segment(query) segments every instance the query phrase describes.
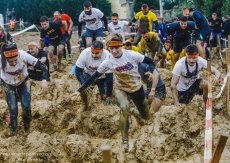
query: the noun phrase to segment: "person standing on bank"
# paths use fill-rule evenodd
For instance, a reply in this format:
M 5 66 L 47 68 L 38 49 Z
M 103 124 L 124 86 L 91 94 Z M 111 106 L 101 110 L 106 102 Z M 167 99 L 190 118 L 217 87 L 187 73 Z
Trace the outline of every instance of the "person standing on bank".
M 8 105 L 9 113 L 9 118 L 10 136 L 16 136 L 17 132 L 17 125 L 18 107 L 17 103 L 19 99 L 22 106 L 22 117 L 24 130 L 27 134 L 30 129 L 30 125 L 32 117 L 31 116 L 31 96 L 26 84 L 28 77 L 27 64 L 30 64 L 42 70 L 42 76 L 43 80 L 41 82 L 42 90 L 45 91 L 47 90 L 47 80 L 46 82 L 48 72 L 47 71 L 47 67 L 36 58 L 32 56 L 24 51 L 18 49 L 16 43 L 10 44 L 4 44 L 2 47 L 2 54 L 0 58 L 0 71 L 1 85 L 0 96 L 5 98 Z
M 178 60 L 175 65 L 173 70 L 173 74 L 171 82 L 171 89 L 175 105 L 187 104 L 191 102 L 191 101 L 195 95 L 196 94 L 203 95 L 204 104 L 205 104 L 207 100 L 208 90 L 208 82 L 199 77 L 199 72 L 203 69 L 207 69 L 207 60 L 199 56 L 198 49 L 196 45 L 191 45 L 187 46 L 185 50 L 186 56 Z M 217 83 L 220 76 L 220 73 L 215 67 L 211 66 L 211 71 L 214 75 L 215 73 L 215 78 L 213 79 L 213 83 L 216 84 Z

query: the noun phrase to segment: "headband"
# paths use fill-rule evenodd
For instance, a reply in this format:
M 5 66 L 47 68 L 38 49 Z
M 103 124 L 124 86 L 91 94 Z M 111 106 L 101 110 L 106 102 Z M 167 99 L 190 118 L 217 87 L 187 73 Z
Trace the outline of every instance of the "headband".
M 9 50 L 4 52 L 5 59 L 6 58 L 12 58 L 18 56 L 18 49 L 12 49 L 14 50 Z
M 107 47 L 116 47 L 123 46 L 123 43 L 120 41 L 110 41 L 107 43 Z

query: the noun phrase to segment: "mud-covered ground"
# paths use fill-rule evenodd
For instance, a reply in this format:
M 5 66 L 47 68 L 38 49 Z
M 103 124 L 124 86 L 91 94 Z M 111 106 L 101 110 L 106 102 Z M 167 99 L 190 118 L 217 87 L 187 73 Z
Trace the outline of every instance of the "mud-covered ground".
M 91 98 L 92 110 L 83 112 L 80 98 L 76 91 L 79 85 L 74 76 L 70 75 L 70 68 L 74 64 L 79 53 L 78 48 L 73 48 L 73 57 L 72 61 L 63 61 L 63 71 L 59 72 L 53 72 L 49 88 L 49 92 L 45 95 L 41 94 L 39 82 L 32 82 L 32 113 L 33 119 L 31 127 L 31 131 L 27 136 L 23 131 L 21 115 L 21 109 L 19 106 L 18 127 L 18 135 L 15 137 L 9 137 L 9 130 L 7 121 L 8 113 L 7 106 L 5 100 L 0 100 L 0 162 L 24 162 L 31 163 L 40 162 L 83 163 L 93 163 L 102 162 L 102 154 L 101 147 L 108 144 L 112 147 L 112 161 L 119 163 L 127 162 L 131 163 L 174 162 L 179 162 L 198 163 L 203 162 L 204 144 L 204 129 L 205 123 L 204 106 L 203 101 L 201 96 L 196 96 L 190 104 L 186 106 L 178 107 L 174 106 L 169 86 L 170 85 L 171 73 L 169 69 L 158 69 L 165 81 L 167 88 L 167 96 L 165 101 L 159 112 L 154 115 L 152 119 L 142 126 L 139 125 L 134 117 L 130 118 L 131 125 L 129 133 L 130 141 L 130 149 L 128 153 L 124 154 L 121 147 L 121 136 L 119 130 L 119 108 L 116 106 L 106 106 L 99 100 L 96 87 Z M 226 109 L 226 97 L 222 95 L 220 99 L 213 100 L 213 126 L 214 146 L 216 146 L 219 136 L 222 135 L 228 136 L 230 131 L 229 118 Z M 35 41 L 39 39 L 39 34 L 36 32 L 28 32 L 14 37 L 19 47 L 26 50 L 26 44 L 30 41 Z M 218 85 L 213 86 L 213 96 L 217 95 L 219 91 L 225 75 L 225 69 L 221 67 L 220 59 L 216 56 L 211 64 L 218 68 L 222 73 L 222 77 Z M 222 163 L 230 162 L 230 141 L 228 140 L 220 161 Z M 77 46 L 76 32 L 72 38 L 72 46 Z

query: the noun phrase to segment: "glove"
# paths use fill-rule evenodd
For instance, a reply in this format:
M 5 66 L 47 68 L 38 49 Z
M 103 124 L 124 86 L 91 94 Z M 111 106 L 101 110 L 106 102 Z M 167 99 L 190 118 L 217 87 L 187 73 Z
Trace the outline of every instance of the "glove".
M 107 97 L 105 100 L 105 105 L 113 105 L 114 103 L 113 97 Z

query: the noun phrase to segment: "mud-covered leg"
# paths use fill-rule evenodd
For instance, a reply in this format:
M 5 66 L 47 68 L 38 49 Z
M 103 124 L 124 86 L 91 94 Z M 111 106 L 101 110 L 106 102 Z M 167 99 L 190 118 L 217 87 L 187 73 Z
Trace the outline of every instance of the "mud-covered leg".
M 6 101 L 8 106 L 9 112 L 9 117 L 8 121 L 10 129 L 10 136 L 16 136 L 17 132 L 17 120 L 18 112 L 17 99 L 16 88 L 12 86 L 5 84 L 4 85 L 4 90 L 6 94 Z
M 30 130 L 30 124 L 32 119 L 31 114 L 31 96 L 29 91 L 25 82 L 24 82 L 19 86 L 18 91 L 18 92 L 20 99 L 22 107 L 22 116 L 23 122 L 24 130 L 27 134 Z
M 124 148 L 124 149 L 126 153 L 129 149 L 128 135 L 129 125 L 129 120 L 128 122 L 129 114 L 129 102 L 130 104 L 128 97 L 126 93 L 120 90 L 115 90 L 115 97 L 118 105 L 120 109 L 120 129 L 122 137 L 122 141 Z

